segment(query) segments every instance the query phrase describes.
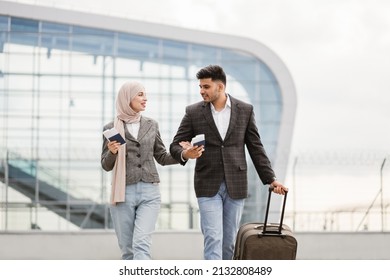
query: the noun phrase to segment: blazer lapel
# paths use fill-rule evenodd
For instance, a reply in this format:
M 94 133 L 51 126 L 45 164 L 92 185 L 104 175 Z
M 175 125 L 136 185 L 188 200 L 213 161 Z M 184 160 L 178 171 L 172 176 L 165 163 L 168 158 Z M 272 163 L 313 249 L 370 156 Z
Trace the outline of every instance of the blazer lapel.
M 203 113 L 205 118 L 211 129 L 222 142 L 221 134 L 220 136 L 218 129 L 216 125 L 213 117 L 211 111 L 210 103 L 204 103 L 203 106 Z
M 237 120 L 239 113 L 239 109 L 238 105 L 233 98 L 229 95 L 231 103 L 231 114 L 228 129 L 226 133 L 225 140 L 228 139 L 228 138 L 234 129 L 235 125 L 236 127 Z
M 127 130 L 126 124 L 124 124 L 125 133 L 125 137 L 130 140 L 133 141 L 137 142 L 143 138 L 147 133 L 151 126 L 151 122 L 149 120 L 145 120 L 145 119 L 141 117 L 140 124 L 140 126 L 137 139 Z
M 136 141 L 136 140 L 132 134 L 128 131 L 126 123 L 123 123 L 124 127 L 125 134 L 125 138 L 132 141 Z
M 140 127 L 137 140 L 141 140 L 147 133 L 151 127 L 152 125 L 151 121 L 149 120 L 145 120 L 145 119 L 141 117 L 140 123 Z

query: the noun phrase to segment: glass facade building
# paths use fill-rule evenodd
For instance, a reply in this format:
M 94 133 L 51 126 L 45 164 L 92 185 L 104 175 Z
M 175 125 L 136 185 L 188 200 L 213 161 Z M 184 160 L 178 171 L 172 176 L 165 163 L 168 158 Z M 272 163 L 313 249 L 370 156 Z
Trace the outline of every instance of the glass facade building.
M 28 5 L 19 5 L 20 9 L 14 9 L 13 3 L 8 5 L 9 10 L 0 10 L 0 230 L 66 230 L 96 228 L 106 229 L 111 227 L 108 206 L 110 187 L 110 173 L 103 171 L 100 165 L 103 126 L 114 118 L 115 110 L 115 100 L 119 87 L 127 80 L 138 80 L 145 85 L 148 96 L 147 110 L 142 114 L 157 119 L 167 150 L 184 114 L 185 105 L 201 100 L 195 75 L 200 68 L 210 64 L 220 64 L 228 75 L 227 92 L 254 105 L 256 119 L 264 145 L 278 176 L 283 181 L 286 171 L 295 113 L 295 92 L 291 78 L 282 62 L 269 50 L 257 42 L 218 34 L 220 41 L 203 43 L 199 35 L 214 37 L 204 32 L 168 27 L 121 19 L 119 23 L 109 17 L 38 7 L 42 12 L 31 16 Z M 184 167 L 179 165 L 162 167 L 158 166 L 161 179 L 162 208 L 158 222 L 157 229 L 199 229 L 197 205 L 193 189 L 193 174 L 194 160 Z M 245 207 L 243 222 L 250 220 L 261 220 L 264 209 L 266 188 L 262 186 L 248 156 L 250 194 Z M 45 16 L 47 9 L 58 15 L 57 19 Z M 258 54 L 250 50 L 261 48 Z M 80 17 L 92 19 L 83 21 Z

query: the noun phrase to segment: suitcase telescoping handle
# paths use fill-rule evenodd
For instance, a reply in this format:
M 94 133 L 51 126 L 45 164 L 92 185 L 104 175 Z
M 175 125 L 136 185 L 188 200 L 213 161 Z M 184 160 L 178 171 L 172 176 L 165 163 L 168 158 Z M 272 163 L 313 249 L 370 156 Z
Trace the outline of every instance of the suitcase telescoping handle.
M 283 221 L 284 217 L 285 208 L 287 197 L 287 195 L 288 191 L 285 192 L 283 202 L 282 210 L 280 220 L 279 229 L 278 227 L 278 232 L 271 231 L 267 232 L 266 230 L 267 226 L 268 217 L 270 205 L 271 197 L 274 188 L 275 187 L 271 186 L 269 187 L 269 191 L 267 203 L 265 217 L 263 230 L 263 234 L 268 233 L 281 234 L 282 230 Z

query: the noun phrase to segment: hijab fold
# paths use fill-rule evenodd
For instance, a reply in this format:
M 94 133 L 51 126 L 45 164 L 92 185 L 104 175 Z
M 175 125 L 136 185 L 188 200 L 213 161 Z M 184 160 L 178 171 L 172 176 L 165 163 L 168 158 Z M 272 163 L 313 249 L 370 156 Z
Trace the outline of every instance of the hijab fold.
M 125 130 L 124 125 L 127 123 L 136 123 L 140 121 L 141 116 L 140 112 L 136 112 L 131 108 L 130 103 L 137 95 L 140 92 L 145 92 L 145 87 L 140 83 L 135 81 L 133 82 L 127 82 L 123 84 L 118 93 L 116 101 L 116 116 L 114 120 L 114 126 L 122 136 L 125 139 Z M 116 203 L 125 201 L 126 173 L 126 144 L 120 146 L 118 152 L 112 174 L 111 198 L 110 201 L 114 206 Z

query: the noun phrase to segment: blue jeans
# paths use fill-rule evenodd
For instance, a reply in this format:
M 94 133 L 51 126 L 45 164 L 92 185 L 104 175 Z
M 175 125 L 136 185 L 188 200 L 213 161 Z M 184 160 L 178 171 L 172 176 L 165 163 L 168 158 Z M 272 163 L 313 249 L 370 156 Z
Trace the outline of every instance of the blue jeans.
M 200 213 L 201 225 L 201 229 L 204 236 L 204 259 L 209 260 L 230 260 L 233 258 L 235 241 L 240 224 L 241 217 L 244 205 L 244 199 L 231 199 L 228 194 L 225 182 L 223 182 L 217 194 L 213 197 L 199 197 L 198 202 Z
M 161 198 L 159 186 L 155 184 L 140 182 L 126 186 L 126 191 L 125 202 L 110 206 L 111 215 L 118 242 L 122 255 L 122 259 L 133 260 L 146 260 L 151 259 L 150 251 L 151 243 L 151 236 L 154 231 L 161 204 Z

